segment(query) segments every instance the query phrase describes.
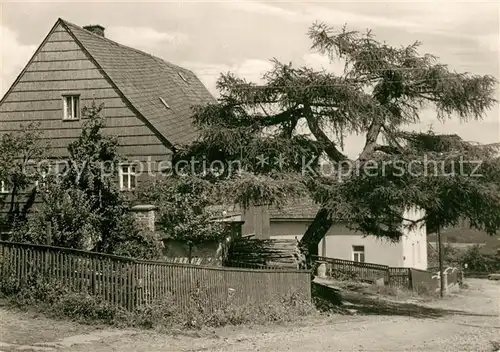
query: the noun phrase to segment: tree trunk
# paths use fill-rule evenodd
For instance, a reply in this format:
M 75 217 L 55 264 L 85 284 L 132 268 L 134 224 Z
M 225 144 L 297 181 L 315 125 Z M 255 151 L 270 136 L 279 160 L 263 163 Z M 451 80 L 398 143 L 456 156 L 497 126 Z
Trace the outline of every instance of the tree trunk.
M 10 204 L 9 208 L 8 215 L 7 214 L 8 219 L 7 221 L 10 227 L 11 227 L 14 222 L 15 219 L 17 214 L 16 214 L 15 210 L 17 190 L 18 187 L 17 187 L 16 183 L 14 183 L 11 194 L 10 200 Z
M 440 228 L 438 226 L 436 233 L 438 245 L 438 259 L 439 263 L 440 281 L 440 297 L 442 298 L 444 295 L 444 279 L 443 266 L 442 249 L 441 236 L 440 232 Z
M 27 200 L 22 209 L 22 211 L 20 215 L 21 216 L 20 221 L 26 221 L 28 214 L 28 213 L 33 206 L 35 202 L 37 194 L 37 187 L 34 187 L 29 196 Z
M 317 255 L 318 251 L 318 247 L 320 242 L 324 237 L 333 224 L 333 221 L 327 209 L 321 208 L 317 214 L 313 221 L 306 231 L 299 243 L 299 247 L 302 252 L 305 256 L 307 265 L 310 266 L 311 260 L 311 255 Z

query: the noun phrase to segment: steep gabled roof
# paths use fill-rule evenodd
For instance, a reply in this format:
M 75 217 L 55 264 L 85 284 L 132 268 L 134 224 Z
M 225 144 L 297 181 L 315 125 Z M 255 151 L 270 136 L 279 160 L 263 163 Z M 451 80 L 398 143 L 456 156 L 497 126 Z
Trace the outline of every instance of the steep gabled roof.
M 136 49 L 125 46 L 91 32 L 64 20 L 58 20 L 82 47 L 109 78 L 123 95 L 142 117 L 146 120 L 172 145 L 190 143 L 197 135 L 196 127 L 192 124 L 192 106 L 215 102 L 214 98 L 193 72 Z M 168 108 L 162 103 L 161 98 L 167 103 Z

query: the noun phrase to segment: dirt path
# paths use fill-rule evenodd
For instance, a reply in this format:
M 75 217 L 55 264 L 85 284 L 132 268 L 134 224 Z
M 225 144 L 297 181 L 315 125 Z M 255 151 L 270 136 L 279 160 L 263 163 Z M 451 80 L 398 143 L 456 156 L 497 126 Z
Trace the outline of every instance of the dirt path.
M 491 341 L 500 342 L 500 282 L 472 279 L 467 281 L 469 288 L 459 295 L 446 298 L 442 301 L 434 302 L 424 305 L 372 303 L 375 308 L 366 303 L 367 309 L 356 316 L 334 316 L 329 319 L 305 321 L 293 326 L 222 329 L 215 331 L 212 336 L 197 337 L 182 335 L 177 336 L 133 330 L 117 330 L 111 329 L 95 330 L 90 327 L 64 322 L 55 322 L 0 309 L 0 351 L 103 351 L 143 352 L 164 351 L 228 351 L 401 351 L 492 351 Z

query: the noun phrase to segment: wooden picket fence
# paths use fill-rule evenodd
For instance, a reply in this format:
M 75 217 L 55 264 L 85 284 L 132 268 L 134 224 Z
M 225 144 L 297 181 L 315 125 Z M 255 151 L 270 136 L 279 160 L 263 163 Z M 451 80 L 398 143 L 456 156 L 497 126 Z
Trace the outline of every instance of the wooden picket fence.
M 352 261 L 334 258 L 317 256 L 313 257 L 316 269 L 320 264 L 324 264 L 326 268 L 326 276 L 342 280 L 356 280 L 372 282 L 383 278 L 384 282 L 389 282 L 389 267 L 387 266 L 378 264 Z
M 271 304 L 294 291 L 305 299 L 311 299 L 311 278 L 310 271 L 231 268 L 141 260 L 105 254 L 65 248 L 0 241 L 0 283 L 7 278 L 11 278 L 19 285 L 27 283 L 34 274 L 61 284 L 70 291 L 87 293 L 98 296 L 115 305 L 122 306 L 130 310 L 140 306 L 171 297 L 183 309 L 188 309 L 193 303 L 193 297 L 197 297 L 196 304 L 203 303 L 206 309 L 213 310 L 228 304 Z
M 388 285 L 394 287 L 398 287 L 411 289 L 413 288 L 412 283 L 412 273 L 410 268 L 400 267 L 388 267 Z
M 379 264 L 353 261 L 327 257 L 315 256 L 313 258 L 315 262 L 315 269 L 321 264 L 324 264 L 326 268 L 326 276 L 342 280 L 355 280 L 367 282 L 374 282 L 379 280 L 383 280 L 384 284 L 393 287 L 412 288 L 411 270 L 409 268 L 391 267 Z
M 392 267 L 378 264 L 352 261 L 325 257 L 313 256 L 315 272 L 321 264 L 325 264 L 326 270 L 325 275 L 334 279 L 363 281 L 372 283 L 382 278 L 386 286 L 405 288 L 418 291 L 424 288 L 431 290 L 437 290 L 439 287 L 439 273 L 432 271 L 401 267 Z M 449 286 L 461 284 L 463 275 L 461 270 L 454 268 L 447 268 L 445 272 L 447 284 Z

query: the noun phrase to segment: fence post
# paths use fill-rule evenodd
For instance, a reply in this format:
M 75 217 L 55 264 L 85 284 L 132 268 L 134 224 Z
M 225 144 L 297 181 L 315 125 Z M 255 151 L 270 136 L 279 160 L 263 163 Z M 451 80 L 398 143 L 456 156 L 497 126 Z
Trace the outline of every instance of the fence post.
M 408 270 L 409 286 L 409 290 L 413 290 L 413 283 L 412 272 L 411 268 L 406 269 Z
M 136 290 L 137 280 L 135 266 L 136 268 L 135 262 L 129 263 L 130 267 L 129 268 L 130 272 L 129 277 L 131 277 L 130 283 L 129 294 L 129 305 L 131 309 L 131 310 L 135 309 L 136 303 L 136 296 L 137 298 Z
M 97 268 L 96 267 L 96 258 L 92 258 L 91 261 L 91 285 L 92 295 L 95 295 L 96 293 L 97 280 L 96 273 Z
M 47 228 L 46 239 L 47 245 L 51 245 L 52 241 L 52 229 L 51 222 L 47 222 Z
M 446 295 L 448 292 L 448 273 L 446 272 L 443 273 L 443 278 L 442 282 L 444 286 L 443 289 L 443 291 Z

